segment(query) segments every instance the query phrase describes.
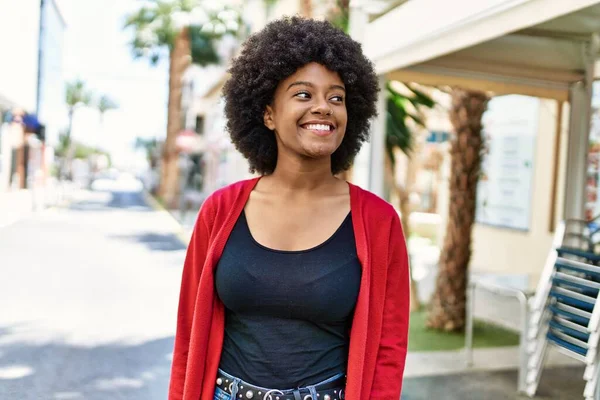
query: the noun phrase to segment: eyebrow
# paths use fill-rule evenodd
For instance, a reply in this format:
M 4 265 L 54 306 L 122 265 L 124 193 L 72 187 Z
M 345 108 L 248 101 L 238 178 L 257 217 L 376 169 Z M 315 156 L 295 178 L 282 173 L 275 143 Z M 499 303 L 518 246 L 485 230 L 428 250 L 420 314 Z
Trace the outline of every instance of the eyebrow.
M 305 86 L 314 87 L 314 86 L 311 82 L 303 81 L 297 81 L 290 84 L 287 89 L 288 90 L 294 86 L 304 85 Z M 344 91 L 345 93 L 345 89 L 344 87 L 340 85 L 334 84 L 329 87 L 329 89 L 339 89 Z

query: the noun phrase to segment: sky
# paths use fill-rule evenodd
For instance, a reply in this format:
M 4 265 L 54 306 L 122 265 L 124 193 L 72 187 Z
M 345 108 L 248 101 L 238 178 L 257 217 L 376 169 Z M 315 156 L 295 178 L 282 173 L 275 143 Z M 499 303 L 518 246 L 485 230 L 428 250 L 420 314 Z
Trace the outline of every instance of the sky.
M 105 94 L 112 98 L 119 106 L 118 110 L 106 112 L 102 126 L 99 123 L 99 113 L 93 108 L 81 108 L 76 111 L 73 123 L 73 139 L 91 145 L 96 145 L 110 152 L 115 162 L 121 165 L 132 161 L 132 145 L 136 137 L 164 137 L 166 130 L 166 123 L 168 84 L 168 64 L 166 60 L 153 68 L 146 59 L 133 60 L 128 44 L 132 33 L 123 30 L 123 20 L 128 13 L 137 9 L 141 2 L 137 0 L 104 0 L 100 1 L 58 0 L 59 4 L 67 22 L 64 44 L 64 80 L 82 79 L 98 95 Z

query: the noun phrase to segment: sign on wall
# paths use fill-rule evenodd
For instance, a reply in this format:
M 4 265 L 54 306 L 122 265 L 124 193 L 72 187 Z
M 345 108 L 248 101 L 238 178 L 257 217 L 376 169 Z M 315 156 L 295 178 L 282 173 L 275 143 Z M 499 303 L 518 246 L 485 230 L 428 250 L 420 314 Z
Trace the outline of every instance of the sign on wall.
M 489 103 L 487 112 L 483 116 L 485 144 L 486 151 L 483 158 L 477 192 L 476 222 L 510 229 L 529 230 L 532 201 L 533 176 L 534 168 L 535 141 L 538 130 L 539 106 L 539 98 L 516 95 L 494 97 Z

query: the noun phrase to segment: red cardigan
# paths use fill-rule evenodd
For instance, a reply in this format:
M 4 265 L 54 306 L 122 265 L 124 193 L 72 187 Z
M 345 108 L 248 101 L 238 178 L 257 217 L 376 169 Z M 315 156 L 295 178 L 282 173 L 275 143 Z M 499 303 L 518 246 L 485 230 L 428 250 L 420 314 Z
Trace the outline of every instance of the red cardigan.
M 406 355 L 409 314 L 409 271 L 406 245 L 398 215 L 392 206 L 375 195 L 350 184 L 351 212 L 358 256 L 362 269 L 361 284 L 351 330 L 346 391 L 346 400 L 399 400 Z M 260 178 L 255 178 L 231 185 L 214 193 L 203 204 L 190 242 L 184 264 L 169 393 L 169 400 L 213 400 L 217 370 L 219 365 L 224 334 L 224 307 L 215 292 L 214 270 L 229 236 L 253 189 Z

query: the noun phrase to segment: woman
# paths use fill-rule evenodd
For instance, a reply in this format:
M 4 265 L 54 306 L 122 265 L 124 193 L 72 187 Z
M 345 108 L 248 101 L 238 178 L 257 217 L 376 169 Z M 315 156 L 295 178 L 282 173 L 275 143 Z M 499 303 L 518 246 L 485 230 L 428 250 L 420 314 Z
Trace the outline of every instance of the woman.
M 231 140 L 260 177 L 231 185 L 212 194 L 203 205 L 190 242 L 183 273 L 169 399 L 341 400 L 399 399 L 407 345 L 409 289 L 407 253 L 400 222 L 394 208 L 377 197 L 334 176 L 348 168 L 368 134 L 369 120 L 375 115 L 378 84 L 372 65 L 363 55 L 359 44 L 328 23 L 294 17 L 272 22 L 248 40 L 230 70 L 231 76 L 224 88 L 225 108 Z

